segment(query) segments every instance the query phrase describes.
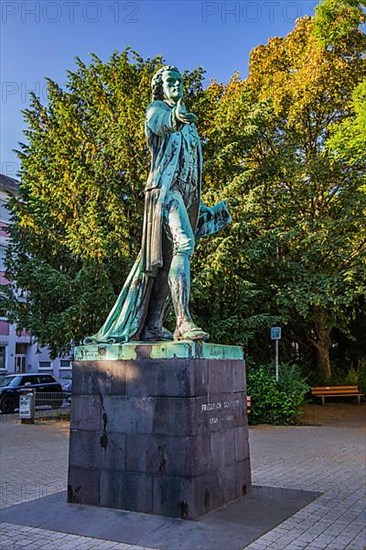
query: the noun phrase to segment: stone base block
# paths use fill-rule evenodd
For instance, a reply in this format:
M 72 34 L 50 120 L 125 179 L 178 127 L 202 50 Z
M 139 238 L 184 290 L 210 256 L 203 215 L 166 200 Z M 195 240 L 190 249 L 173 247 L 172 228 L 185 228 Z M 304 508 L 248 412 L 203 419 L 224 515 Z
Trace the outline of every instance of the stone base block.
M 245 366 L 241 348 L 189 342 L 152 344 L 140 343 L 106 346 L 86 346 L 77 348 L 73 371 L 73 386 L 69 467 L 68 502 L 86 504 L 183 518 L 194 519 L 219 507 L 245 494 L 251 485 L 246 399 Z

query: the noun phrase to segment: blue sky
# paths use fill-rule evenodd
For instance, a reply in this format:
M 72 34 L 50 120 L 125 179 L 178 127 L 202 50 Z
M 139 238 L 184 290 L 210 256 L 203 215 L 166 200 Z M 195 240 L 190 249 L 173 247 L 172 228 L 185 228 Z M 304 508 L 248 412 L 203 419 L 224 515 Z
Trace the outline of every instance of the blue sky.
M 45 77 L 49 77 L 62 85 L 66 80 L 66 71 L 75 69 L 74 57 L 79 56 L 87 64 L 91 51 L 106 61 L 113 51 L 120 51 L 129 45 L 144 57 L 152 57 L 161 53 L 169 63 L 177 65 L 181 70 L 203 66 L 206 70 L 207 83 L 212 77 L 226 83 L 236 70 L 243 78 L 247 73 L 249 53 L 253 47 L 267 42 L 270 37 L 286 35 L 294 26 L 294 20 L 302 15 L 313 14 L 317 0 L 256 0 L 252 1 L 148 0 L 127 1 L 123 0 L 27 0 L 1 0 L 1 172 L 15 177 L 18 169 L 18 160 L 12 149 L 16 148 L 19 141 L 24 141 L 23 132 L 24 126 L 21 110 L 27 107 L 29 101 L 28 90 L 34 90 L 44 101 L 45 91 Z

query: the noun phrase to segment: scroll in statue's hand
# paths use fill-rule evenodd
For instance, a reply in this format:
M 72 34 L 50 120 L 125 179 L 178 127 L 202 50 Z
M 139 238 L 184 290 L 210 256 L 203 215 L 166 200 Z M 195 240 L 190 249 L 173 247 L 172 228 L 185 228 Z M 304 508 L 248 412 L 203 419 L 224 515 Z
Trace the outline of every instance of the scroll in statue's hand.
M 214 216 L 214 211 L 213 209 L 202 202 L 200 204 L 200 208 L 199 215 L 202 216 L 202 215 L 205 216 L 205 220 L 207 221 L 211 220 Z

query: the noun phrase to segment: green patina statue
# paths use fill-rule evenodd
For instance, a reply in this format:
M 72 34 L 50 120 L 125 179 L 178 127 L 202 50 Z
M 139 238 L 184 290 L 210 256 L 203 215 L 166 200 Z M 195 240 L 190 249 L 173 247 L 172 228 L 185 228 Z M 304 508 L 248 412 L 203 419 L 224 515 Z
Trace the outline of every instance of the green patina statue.
M 186 111 L 183 101 L 183 91 L 182 76 L 175 66 L 163 66 L 152 78 L 152 90 L 153 100 L 147 109 L 145 128 L 148 145 L 152 155 L 151 168 L 145 190 L 145 205 L 142 242 L 142 248 L 119 296 L 108 317 L 98 333 L 85 339 L 85 344 L 126 342 L 132 341 L 193 340 L 208 340 L 209 335 L 194 323 L 189 311 L 190 281 L 190 265 L 196 238 L 214 233 L 229 224 L 231 219 L 224 201 L 211 208 L 200 202 L 202 166 L 202 150 L 195 124 L 196 116 Z M 164 327 L 164 322 L 172 302 L 176 318 L 176 328 L 173 334 Z

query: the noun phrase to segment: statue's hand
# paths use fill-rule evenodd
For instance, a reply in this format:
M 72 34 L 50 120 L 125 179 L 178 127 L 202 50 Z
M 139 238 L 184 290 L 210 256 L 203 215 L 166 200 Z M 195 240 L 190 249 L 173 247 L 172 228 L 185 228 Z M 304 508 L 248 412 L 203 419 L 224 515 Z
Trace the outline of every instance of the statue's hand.
M 207 218 L 208 221 L 214 217 L 214 210 L 208 206 L 201 202 L 200 205 L 200 215 L 205 215 Z
M 182 100 L 182 98 L 180 98 L 177 103 L 175 112 L 177 119 L 181 122 L 185 124 L 190 124 L 195 122 L 197 118 L 193 113 L 188 113 Z

